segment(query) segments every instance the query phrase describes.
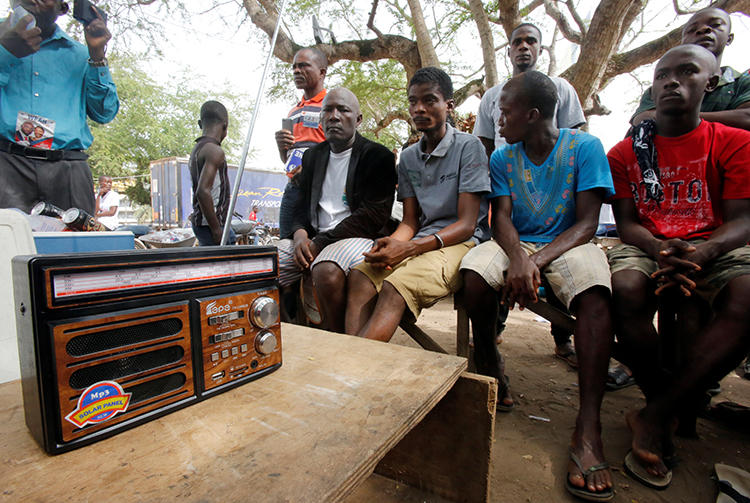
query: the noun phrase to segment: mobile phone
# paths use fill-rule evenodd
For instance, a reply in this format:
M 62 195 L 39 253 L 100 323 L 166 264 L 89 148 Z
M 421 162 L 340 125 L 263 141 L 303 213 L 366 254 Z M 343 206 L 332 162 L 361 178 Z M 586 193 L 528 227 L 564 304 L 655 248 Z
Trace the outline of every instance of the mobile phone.
M 73 17 L 85 26 L 89 24 L 97 18 L 91 8 L 93 7 L 106 24 L 107 16 L 105 12 L 92 4 L 89 0 L 74 0 Z
M 282 129 L 289 130 L 287 131 L 293 132 L 293 123 L 292 119 L 288 118 L 282 118 Z
M 15 27 L 18 22 L 25 16 L 31 14 L 19 4 L 13 6 L 10 16 L 10 26 Z M 36 25 L 35 17 L 34 19 L 32 15 L 32 20 L 28 24 L 25 29 L 28 30 L 34 28 Z

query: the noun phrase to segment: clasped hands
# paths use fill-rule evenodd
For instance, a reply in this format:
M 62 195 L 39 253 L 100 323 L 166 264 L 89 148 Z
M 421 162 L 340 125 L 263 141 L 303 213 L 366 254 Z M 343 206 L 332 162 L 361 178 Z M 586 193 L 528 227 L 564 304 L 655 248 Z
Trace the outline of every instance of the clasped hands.
M 706 261 L 700 245 L 696 246 L 681 239 L 669 239 L 661 242 L 659 248 L 657 259 L 658 269 L 650 276 L 660 284 L 655 291 L 655 295 L 660 295 L 664 290 L 678 286 L 683 295 L 690 297 L 697 284 L 691 279 L 691 275 L 701 270 Z

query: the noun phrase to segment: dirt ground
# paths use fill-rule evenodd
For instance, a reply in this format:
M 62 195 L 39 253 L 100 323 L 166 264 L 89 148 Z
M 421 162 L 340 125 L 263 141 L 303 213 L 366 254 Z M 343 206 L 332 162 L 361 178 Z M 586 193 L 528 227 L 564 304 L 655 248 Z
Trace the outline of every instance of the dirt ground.
M 565 488 L 568 443 L 573 430 L 578 401 L 577 390 L 577 374 L 563 362 L 553 357 L 554 344 L 549 331 L 549 324 L 529 311 L 511 311 L 500 349 L 506 358 L 506 366 L 517 407 L 509 414 L 497 413 L 491 487 L 491 502 L 565 502 L 582 501 L 569 495 Z M 677 438 L 676 442 L 681 462 L 675 470 L 673 484 L 666 491 L 654 491 L 629 478 L 622 469 L 622 463 L 630 444 L 630 435 L 624 420 L 626 411 L 643 406 L 644 400 L 636 386 L 614 392 L 607 392 L 602 409 L 603 436 L 606 457 L 612 466 L 616 493 L 614 501 L 623 503 L 680 502 L 700 503 L 716 501 L 716 484 L 711 478 L 714 463 L 721 462 L 750 471 L 750 435 L 706 419 L 698 419 L 698 439 Z M 350 501 L 405 502 L 441 502 L 445 500 L 378 476 L 374 476 L 354 494 Z M 449 299 L 422 313 L 418 325 L 447 349 L 455 351 L 455 312 Z M 732 373 L 722 381 L 722 392 L 714 399 L 714 403 L 730 400 L 750 406 L 750 382 Z M 399 330 L 391 343 L 416 346 L 410 338 Z M 549 422 L 532 419 L 530 415 L 547 418 Z

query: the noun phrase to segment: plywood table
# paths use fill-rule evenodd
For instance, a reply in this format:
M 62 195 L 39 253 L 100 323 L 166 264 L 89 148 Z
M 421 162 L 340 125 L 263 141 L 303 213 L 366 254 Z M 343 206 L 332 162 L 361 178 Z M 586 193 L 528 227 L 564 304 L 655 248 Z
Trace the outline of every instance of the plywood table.
M 378 472 L 456 500 L 483 501 L 488 499 L 490 453 L 494 421 L 495 382 L 465 372 L 466 359 L 396 345 L 379 343 L 286 324 L 282 327 L 283 367 L 270 375 L 79 450 L 50 457 L 37 446 L 25 427 L 19 381 L 0 385 L 0 501 L 45 502 L 117 501 L 140 502 L 165 501 L 237 502 L 252 501 L 336 501 L 345 497 L 377 468 Z

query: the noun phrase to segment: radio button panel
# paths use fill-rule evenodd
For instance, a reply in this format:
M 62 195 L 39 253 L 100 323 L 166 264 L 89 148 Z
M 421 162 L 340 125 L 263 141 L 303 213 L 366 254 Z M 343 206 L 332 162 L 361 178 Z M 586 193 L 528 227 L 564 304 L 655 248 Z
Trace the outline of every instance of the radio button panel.
M 274 289 L 264 289 L 259 291 L 235 293 L 216 297 L 196 299 L 200 315 L 200 323 L 203 364 L 203 380 L 205 389 L 209 391 L 246 376 L 248 372 L 256 372 L 281 362 L 280 324 L 278 298 L 278 291 Z

